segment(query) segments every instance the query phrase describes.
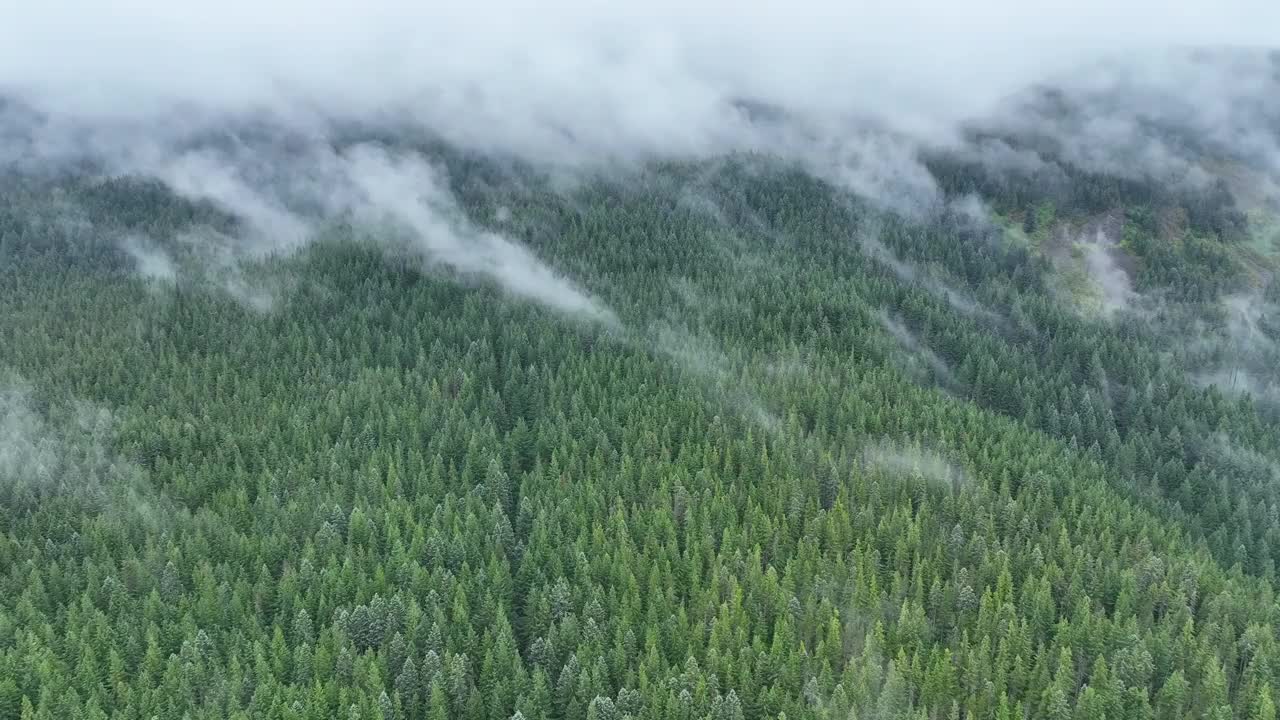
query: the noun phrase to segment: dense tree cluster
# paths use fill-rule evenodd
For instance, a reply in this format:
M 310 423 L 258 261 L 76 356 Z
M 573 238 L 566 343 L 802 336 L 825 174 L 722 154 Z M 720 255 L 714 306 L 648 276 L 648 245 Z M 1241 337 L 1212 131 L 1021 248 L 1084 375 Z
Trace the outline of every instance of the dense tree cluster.
M 148 281 L 135 276 L 117 238 L 132 231 L 163 241 L 193 226 L 235 230 L 228 218 L 140 181 L 34 183 L 0 197 L 0 365 L 26 383 L 7 411 L 40 420 L 22 455 L 60 453 L 56 481 L 31 475 L 32 462 L 0 462 L 0 718 L 561 718 L 565 719 L 976 718 L 1272 720 L 1280 674 L 1275 567 L 1280 551 L 1277 427 L 1255 402 L 1197 386 L 1167 337 L 1137 321 L 1087 318 L 1049 290 L 1050 265 L 1034 250 L 951 212 L 928 220 L 885 217 L 806 175 L 747 157 L 710 167 L 671 166 L 558 194 L 535 182 L 503 183 L 503 173 L 474 158 L 448 157 L 452 180 L 470 215 L 526 243 L 617 311 L 620 326 L 599 325 L 520 301 L 483 281 L 421 266 L 337 225 L 308 250 L 255 268 L 280 298 L 268 313 L 244 306 L 209 280 Z M 1174 289 L 1198 256 L 1231 258 L 1229 242 L 1189 229 L 1201 249 L 1165 255 L 1139 201 L 1118 198 L 1148 286 Z M 1044 195 L 992 203 L 1020 220 L 1045 205 Z M 1177 295 L 1183 311 L 1209 314 L 1213 302 L 1196 291 Z M 1214 293 L 1239 280 L 1225 259 Z M 661 330 L 701 350 L 670 352 Z

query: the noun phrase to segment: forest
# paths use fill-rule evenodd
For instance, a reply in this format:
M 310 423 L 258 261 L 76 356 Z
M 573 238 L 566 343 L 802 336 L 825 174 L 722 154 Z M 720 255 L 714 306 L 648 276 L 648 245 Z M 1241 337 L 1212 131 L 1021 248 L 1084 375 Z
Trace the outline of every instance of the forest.
M 236 255 L 245 219 L 151 178 L 74 169 L 5 172 L 0 194 L 0 720 L 154 718 L 569 720 L 856 718 L 866 720 L 1275 720 L 1280 668 L 1280 410 L 1274 226 L 1238 205 L 1226 183 L 1191 190 L 1071 165 L 1024 175 L 944 152 L 926 158 L 946 202 L 923 216 L 887 210 L 795 164 L 757 153 L 650 164 L 565 185 L 535 168 L 438 143 L 381 135 L 359 141 L 439 167 L 469 240 L 494 251 L 479 258 L 443 244 L 425 255 L 348 212 L 328 218 L 303 247 Z M 516 272 L 511 247 L 555 271 Z

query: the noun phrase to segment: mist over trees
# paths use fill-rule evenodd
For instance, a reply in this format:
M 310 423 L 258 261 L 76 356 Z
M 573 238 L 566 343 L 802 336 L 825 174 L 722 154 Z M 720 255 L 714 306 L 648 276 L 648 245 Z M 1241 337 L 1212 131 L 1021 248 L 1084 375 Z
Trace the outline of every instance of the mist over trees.
M 497 275 L 472 276 L 399 247 L 352 213 L 317 225 L 304 249 L 234 256 L 240 287 L 272 293 L 269 309 L 246 303 L 204 259 L 200 237 L 254 237 L 234 208 L 139 177 L 8 178 L 2 218 L 0 361 L 27 382 L 23 409 L 48 405 L 34 431 L 74 438 L 73 402 L 113 408 L 110 433 L 93 441 L 141 476 L 133 501 L 62 490 L 2 506 L 5 601 L 0 627 L 0 709 L 18 718 L 86 714 L 282 717 L 1089 717 L 1265 717 L 1275 682 L 1276 428 L 1264 406 L 1202 385 L 1159 327 L 1127 310 L 1107 319 L 1053 290 L 1066 270 L 1045 254 L 1056 232 L 1092 216 L 1097 206 L 1062 202 L 1053 185 L 1035 197 L 981 193 L 992 213 L 981 223 L 958 204 L 929 219 L 895 215 L 784 162 L 748 156 L 653 167 L 639 174 L 557 188 L 547 175 L 441 147 L 413 149 L 441 171 L 469 224 L 501 235 L 590 291 L 618 320 L 602 324 L 511 293 Z M 1252 270 L 1235 254 L 1242 242 L 1186 222 L 1181 244 L 1160 250 L 1147 216 L 1180 197 L 1145 188 L 1115 196 L 1137 292 L 1165 297 L 1161 318 L 1218 311 L 1192 237 L 1230 258 L 1222 286 L 1247 287 Z M 68 463 L 58 485 L 72 488 L 92 467 Z M 980 187 L 978 173 L 953 177 L 960 197 Z M 129 509 L 140 502 L 165 510 L 147 523 Z M 139 246 L 171 261 L 159 274 Z
M 873 78 L 904 15 L 886 8 L 846 31 L 849 14 L 819 2 L 795 19 L 748 7 L 737 15 L 656 6 L 607 16 L 559 12 L 423 16 L 379 2 L 328 31 L 266 12 L 260 36 L 231 28 L 249 9 L 237 0 L 207 19 L 145 1 L 110 18 L 129 27 L 68 50 L 65 68 L 83 67 L 99 48 L 111 93 L 5 61 L 39 59 L 58 14 L 35 8 L 1 31 L 0 174 L 0 718 L 439 718 L 548 720 L 850 718 L 885 720 L 1273 719 L 1280 675 L 1280 352 L 1275 266 L 1280 253 L 1280 64 L 1269 51 L 1217 49 L 1122 58 L 1024 87 L 1016 42 L 992 47 L 1009 68 L 990 68 L 947 41 L 943 20 L 981 28 L 997 12 L 1045 43 L 1044 17 L 991 6 L 950 9 L 918 28 L 955 67 L 902 61 L 903 87 L 956 80 L 946 94 L 898 94 Z M 1229 2 L 1199 28 L 1176 9 L 1137 17 L 1087 0 L 1038 59 L 1056 66 L 1113 37 L 1246 41 L 1268 16 Z M 763 32 L 757 56 L 724 39 L 771 25 L 807 31 L 809 47 Z M 191 71 L 189 88 L 144 68 L 165 56 Z M 833 60 L 847 61 L 841 89 L 809 78 Z M 948 104 L 991 74 L 981 102 Z M 375 85 L 347 67 L 396 68 Z M 468 59 L 453 76 L 433 61 L 451 52 Z

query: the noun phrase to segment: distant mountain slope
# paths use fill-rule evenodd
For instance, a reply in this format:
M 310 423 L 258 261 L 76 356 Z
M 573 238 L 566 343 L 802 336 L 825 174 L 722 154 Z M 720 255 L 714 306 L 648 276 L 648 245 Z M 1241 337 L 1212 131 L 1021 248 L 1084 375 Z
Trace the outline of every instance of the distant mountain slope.
M 1271 718 L 1279 672 L 1275 586 L 1280 547 L 1274 255 L 1256 239 L 1265 222 L 1224 174 L 1198 186 L 1094 167 L 1018 128 L 978 128 L 961 143 L 916 150 L 938 196 L 905 209 L 854 193 L 809 158 L 754 152 L 571 173 L 455 147 L 423 134 L 355 126 L 320 136 L 268 124 L 198 136 L 125 172 L 102 163 L 8 167 L 0 197 L 0 717 L 539 718 Z M 1195 167 L 1253 168 L 1243 159 L 1194 148 Z M 756 122 L 787 123 L 783 111 L 745 104 Z M 1023 124 L 1062 136 L 1060 126 L 1033 113 Z

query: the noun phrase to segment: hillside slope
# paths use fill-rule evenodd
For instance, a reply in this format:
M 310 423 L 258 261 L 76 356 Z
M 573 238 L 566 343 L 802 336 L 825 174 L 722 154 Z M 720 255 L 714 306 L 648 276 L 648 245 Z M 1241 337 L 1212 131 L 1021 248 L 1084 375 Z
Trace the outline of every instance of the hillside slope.
M 932 162 L 949 204 L 926 219 L 885 212 L 791 165 L 756 156 L 660 165 L 565 186 L 528 168 L 437 146 L 418 149 L 444 168 L 470 248 L 497 232 L 553 270 L 517 273 L 501 260 L 385 241 L 396 230 L 349 213 L 331 219 L 306 248 L 241 252 L 241 219 L 149 180 L 70 174 L 9 176 L 0 209 L 0 424 L 0 717 L 541 718 L 1270 718 L 1280 674 L 1274 584 L 1280 537 L 1276 476 L 1280 437 L 1266 392 L 1240 395 L 1214 372 L 1267 380 L 1270 257 L 1249 247 L 1250 223 L 1227 198 L 1197 205 L 1152 185 L 1074 169 L 1057 184 L 1020 185 L 948 155 Z

